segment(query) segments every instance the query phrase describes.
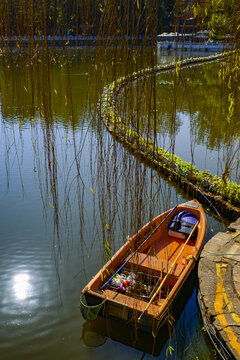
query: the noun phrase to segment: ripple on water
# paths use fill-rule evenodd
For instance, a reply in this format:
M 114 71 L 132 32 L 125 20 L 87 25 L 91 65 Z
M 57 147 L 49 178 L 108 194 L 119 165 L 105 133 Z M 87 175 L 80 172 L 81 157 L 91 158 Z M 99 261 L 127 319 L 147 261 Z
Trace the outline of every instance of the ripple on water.
M 33 339 L 45 338 L 45 343 L 49 342 L 48 337 L 53 328 L 57 328 L 59 307 L 60 302 L 59 295 L 59 289 L 56 280 L 56 272 L 52 256 L 52 250 L 50 246 L 43 245 L 38 239 L 18 238 L 17 241 L 11 241 L 7 237 L 1 239 L 0 248 L 1 257 L 0 268 L 0 312 L 1 324 L 0 329 L 1 349 L 6 349 L 6 355 L 8 351 L 14 352 L 12 344 L 16 344 L 15 348 L 21 348 L 24 354 L 25 352 L 24 345 L 29 344 Z

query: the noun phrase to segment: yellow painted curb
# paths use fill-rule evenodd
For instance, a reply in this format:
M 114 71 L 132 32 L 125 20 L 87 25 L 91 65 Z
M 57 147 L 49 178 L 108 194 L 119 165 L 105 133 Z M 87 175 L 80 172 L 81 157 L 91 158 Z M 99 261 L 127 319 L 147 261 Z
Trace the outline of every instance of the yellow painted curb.
M 220 323 L 229 340 L 231 346 L 237 353 L 240 357 L 240 343 L 238 340 L 236 335 L 229 324 L 224 313 L 224 307 L 225 309 L 224 302 L 227 307 L 233 319 L 236 323 L 240 323 L 240 319 L 236 313 L 232 312 L 233 306 L 227 295 L 224 285 L 224 276 L 226 272 L 228 265 L 226 264 L 222 264 L 216 263 L 217 280 L 216 295 L 214 305 L 215 310 L 218 315 L 216 316 Z

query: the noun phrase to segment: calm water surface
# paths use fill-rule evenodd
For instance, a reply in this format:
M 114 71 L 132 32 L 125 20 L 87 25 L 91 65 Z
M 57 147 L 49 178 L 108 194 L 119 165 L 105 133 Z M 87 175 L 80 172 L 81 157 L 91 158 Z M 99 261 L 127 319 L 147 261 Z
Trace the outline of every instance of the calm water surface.
M 150 355 L 115 341 L 93 334 L 81 316 L 78 306 L 81 290 L 106 260 L 106 244 L 111 246 L 113 253 L 122 244 L 128 234 L 132 234 L 152 216 L 187 199 L 180 190 L 162 180 L 154 171 L 142 164 L 112 139 L 95 117 L 95 106 L 104 84 L 97 84 L 94 73 L 94 51 L 85 58 L 81 50 L 71 53 L 70 77 L 61 59 L 53 63 L 50 70 L 52 122 L 46 122 L 41 109 L 45 83 L 31 86 L 28 68 L 19 66 L 2 67 L 0 75 L 1 86 L 0 151 L 0 197 L 1 201 L 0 254 L 0 358 L 8 360 L 19 359 L 104 359 L 110 356 L 114 359 L 151 359 Z M 214 359 L 214 353 L 201 330 L 196 303 L 196 292 L 194 290 L 178 322 L 176 337 L 172 337 L 173 358 L 184 359 Z M 201 123 L 201 113 L 205 105 L 195 101 L 194 116 L 199 113 L 196 128 L 203 126 L 204 130 L 199 144 L 204 150 L 204 157 L 199 164 L 204 167 L 207 152 L 219 152 L 220 142 L 210 144 L 206 139 L 214 139 L 208 117 Z M 189 152 L 186 144 L 190 144 L 188 137 L 181 148 L 178 136 L 185 138 L 187 123 L 193 114 L 184 102 L 178 113 L 179 120 L 175 151 L 189 159 Z M 208 221 L 207 240 L 214 233 L 225 228 L 206 208 Z M 157 79 L 158 93 L 164 96 L 164 88 L 170 89 L 169 74 Z M 204 74 L 194 72 L 194 80 L 203 83 L 202 93 L 213 90 L 204 81 Z M 172 112 L 164 108 L 166 136 L 171 138 L 166 119 Z M 211 65 L 206 71 L 211 73 L 211 77 L 217 77 L 217 65 Z M 171 61 L 172 56 L 165 55 L 158 58 L 159 62 Z M 166 359 L 166 344 L 158 358 Z M 105 80 L 105 84 L 112 80 L 110 74 Z M 217 170 L 209 161 L 211 171 Z M 171 107 L 164 99 L 164 106 Z M 159 141 L 163 135 L 159 129 Z M 45 77 L 43 72 L 38 79 Z

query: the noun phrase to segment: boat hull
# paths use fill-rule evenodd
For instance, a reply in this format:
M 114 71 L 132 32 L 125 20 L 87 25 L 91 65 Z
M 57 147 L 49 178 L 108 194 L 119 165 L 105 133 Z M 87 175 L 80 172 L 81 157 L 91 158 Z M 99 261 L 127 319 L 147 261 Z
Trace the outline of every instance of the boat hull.
M 110 319 L 147 331 L 151 333 L 154 326 L 160 328 L 165 321 L 169 311 L 185 297 L 181 296 L 186 293 L 185 289 L 185 284 L 196 265 L 198 259 L 205 240 L 206 230 L 206 220 L 204 212 L 200 204 L 194 200 L 180 205 L 161 214 L 144 226 L 131 238 L 117 252 L 107 264 L 102 268 L 82 291 L 86 302 L 86 307 L 95 309 L 99 304 L 99 309 L 98 314 L 106 319 Z M 193 240 L 192 234 L 183 238 L 181 234 L 173 233 L 168 230 L 173 217 L 183 211 L 189 211 L 196 219 L 197 234 Z M 143 288 L 150 288 L 148 296 L 139 294 L 136 289 L 131 293 L 128 293 L 128 288 L 118 288 L 112 284 L 112 279 L 116 279 L 116 274 L 120 274 L 119 268 L 127 274 L 140 274 L 145 280 Z M 146 284 L 146 279 L 151 282 L 152 287 Z M 140 284 L 137 284 L 136 288 L 141 288 Z
M 103 308 L 94 321 L 86 321 L 83 327 L 83 332 L 82 337 L 84 340 L 85 332 L 89 331 L 98 335 L 106 337 L 125 345 L 130 346 L 138 350 L 145 352 L 154 356 L 158 356 L 174 330 L 174 329 L 187 302 L 194 294 L 194 289 L 196 288 L 197 278 L 197 271 L 196 267 L 189 276 L 188 280 L 181 289 L 179 293 L 175 298 L 171 307 L 170 305 L 164 320 L 160 323 L 160 322 L 155 321 L 152 327 L 146 326 L 144 317 L 140 327 L 137 321 L 123 320 L 118 317 L 107 317 Z M 129 319 L 131 318 L 131 313 L 128 313 Z

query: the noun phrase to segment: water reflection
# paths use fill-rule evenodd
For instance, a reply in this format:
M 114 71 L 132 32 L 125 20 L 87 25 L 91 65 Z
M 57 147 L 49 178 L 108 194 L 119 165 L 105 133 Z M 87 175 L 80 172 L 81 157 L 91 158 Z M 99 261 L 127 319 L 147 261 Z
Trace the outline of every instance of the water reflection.
M 107 337 L 100 333 L 100 334 L 95 331 L 94 332 L 93 324 L 91 321 L 87 321 L 83 324 L 82 331 L 82 339 L 84 343 L 87 347 L 97 347 L 101 346 L 106 342 L 107 338 Z
M 32 290 L 32 286 L 30 281 L 30 277 L 29 274 L 25 273 L 20 273 L 16 275 L 15 275 L 13 279 L 13 288 L 15 296 L 17 299 L 18 300 L 24 300 L 31 295 Z
M 138 129 L 144 137 L 154 138 L 156 144 L 177 155 L 186 161 L 191 162 L 200 170 L 208 170 L 215 175 L 228 177 L 239 184 L 239 157 L 240 153 L 239 138 L 240 133 L 239 116 L 239 107 L 235 106 L 230 120 L 228 119 L 229 105 L 229 90 L 226 84 L 222 83 L 217 75 L 221 66 L 220 62 L 216 62 L 195 67 L 189 67 L 181 69 L 181 76 L 177 79 L 177 83 L 173 82 L 174 77 L 172 72 L 161 73 L 132 83 L 118 94 L 118 111 L 132 129 Z M 150 93 L 156 101 L 151 101 Z M 140 102 L 138 93 L 142 95 Z

